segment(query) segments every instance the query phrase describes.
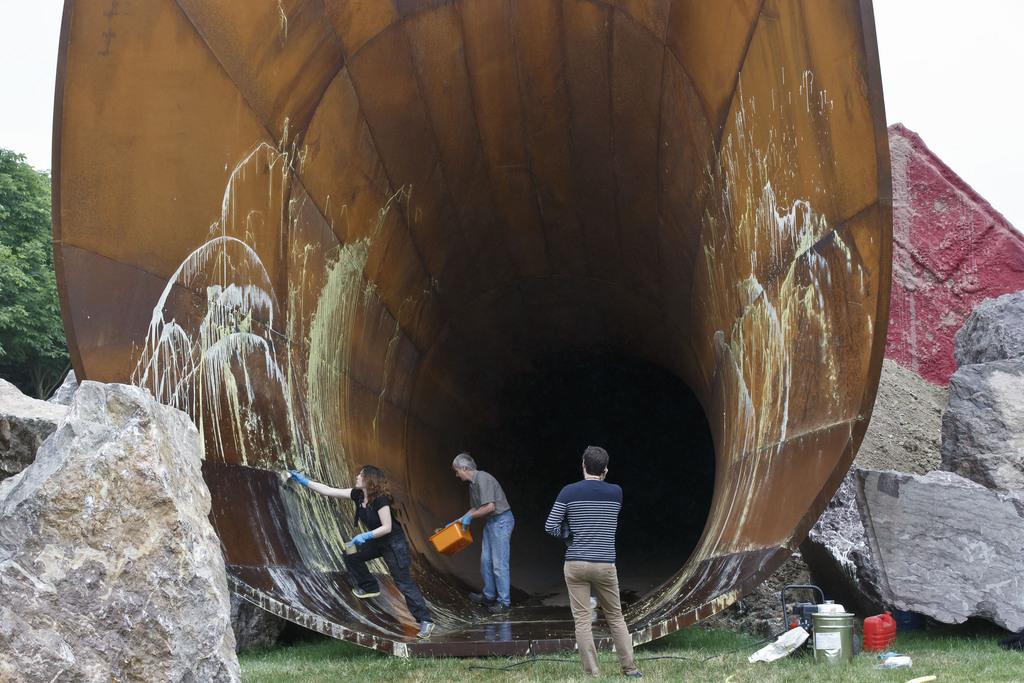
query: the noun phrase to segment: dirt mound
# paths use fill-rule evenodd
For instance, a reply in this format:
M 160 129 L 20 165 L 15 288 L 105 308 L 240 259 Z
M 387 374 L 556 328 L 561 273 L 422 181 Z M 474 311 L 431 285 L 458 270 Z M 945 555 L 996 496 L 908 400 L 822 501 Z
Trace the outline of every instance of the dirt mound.
M 889 470 L 920 474 L 941 468 L 941 443 L 942 415 L 947 403 L 947 389 L 930 383 L 892 360 L 885 359 L 870 424 L 855 461 L 857 466 L 866 469 Z

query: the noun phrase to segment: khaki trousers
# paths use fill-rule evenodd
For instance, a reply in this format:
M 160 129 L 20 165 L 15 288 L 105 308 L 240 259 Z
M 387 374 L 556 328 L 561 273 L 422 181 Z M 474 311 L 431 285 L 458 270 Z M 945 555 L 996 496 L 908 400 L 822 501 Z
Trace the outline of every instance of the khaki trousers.
M 564 565 L 564 574 L 575 624 L 576 638 L 584 672 L 593 676 L 599 675 L 597 653 L 592 631 L 592 616 L 590 604 L 591 590 L 593 589 L 611 631 L 615 650 L 618 656 L 623 673 L 629 673 L 635 670 L 632 640 L 622 614 L 616 569 L 615 564 L 578 561 L 567 561 Z

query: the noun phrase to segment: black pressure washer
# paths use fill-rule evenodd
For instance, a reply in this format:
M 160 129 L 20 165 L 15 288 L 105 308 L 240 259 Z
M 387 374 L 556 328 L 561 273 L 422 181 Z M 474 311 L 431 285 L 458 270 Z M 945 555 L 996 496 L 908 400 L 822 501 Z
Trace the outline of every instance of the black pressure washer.
M 813 638 L 813 614 L 817 612 L 819 605 L 825 602 L 823 590 L 816 585 L 804 584 L 790 584 L 784 586 L 780 592 L 780 600 L 782 607 L 783 622 L 786 629 L 791 629 L 797 626 L 802 627 L 810 636 L 804 645 L 812 648 Z M 803 590 L 816 591 L 819 599 L 817 602 L 797 602 L 793 604 L 791 610 L 787 610 L 786 593 L 792 590 Z
M 853 614 L 846 612 L 844 607 L 830 600 L 826 600 L 822 589 L 816 585 L 804 584 L 790 584 L 783 587 L 780 593 L 784 625 L 788 630 L 800 625 L 809 635 L 801 650 L 814 652 L 816 661 L 828 661 L 841 658 L 849 659 L 861 652 L 861 639 L 854 631 Z M 786 600 L 786 593 L 792 590 L 808 590 L 817 593 L 818 602 L 797 602 L 788 607 Z M 819 622 L 820 639 L 815 633 L 815 621 Z

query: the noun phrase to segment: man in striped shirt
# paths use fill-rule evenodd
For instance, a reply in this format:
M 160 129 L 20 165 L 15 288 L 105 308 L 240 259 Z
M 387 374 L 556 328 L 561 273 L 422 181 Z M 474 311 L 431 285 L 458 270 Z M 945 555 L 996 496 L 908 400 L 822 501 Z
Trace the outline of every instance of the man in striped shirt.
M 568 545 L 565 555 L 564 574 L 575 624 L 576 638 L 584 672 L 591 676 L 599 676 L 596 647 L 593 638 L 590 599 L 593 588 L 610 628 L 623 674 L 629 677 L 639 678 L 643 675 L 634 666 L 632 641 L 622 613 L 616 569 L 615 537 L 618 517 L 622 502 L 622 491 L 620 486 L 603 482 L 608 470 L 609 455 L 602 447 L 588 446 L 583 455 L 583 480 L 563 487 L 544 525 L 548 533 L 567 541 Z

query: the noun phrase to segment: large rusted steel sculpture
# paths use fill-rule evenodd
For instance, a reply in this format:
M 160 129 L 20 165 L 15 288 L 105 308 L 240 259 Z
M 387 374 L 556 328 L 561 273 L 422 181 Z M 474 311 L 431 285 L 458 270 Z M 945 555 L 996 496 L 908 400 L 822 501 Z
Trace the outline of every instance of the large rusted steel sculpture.
M 66 1 L 57 90 L 53 184 L 55 253 L 67 337 L 80 377 L 140 384 L 194 416 L 206 445 L 205 471 L 234 589 L 273 612 L 328 634 L 400 655 L 538 652 L 572 645 L 571 616 L 542 594 L 558 591 L 562 548 L 529 519 L 576 470 L 580 451 L 565 452 L 566 469 L 520 445 L 487 441 L 511 413 L 507 388 L 543 358 L 599 350 L 659 368 L 689 386 L 706 416 L 714 453 L 687 446 L 651 453 L 612 452 L 612 478 L 637 469 L 712 472 L 708 500 L 684 555 L 673 541 L 650 546 L 640 561 L 651 573 L 628 594 L 627 617 L 637 643 L 655 639 L 722 609 L 773 571 L 803 538 L 847 471 L 870 417 L 882 357 L 889 295 L 891 218 L 889 163 L 871 6 L 869 0 L 149 0 Z M 390 471 L 414 552 L 414 569 L 440 624 L 431 641 L 416 643 L 412 620 L 394 589 L 368 604 L 354 599 L 342 574 L 342 541 L 352 534 L 351 508 L 282 483 L 276 472 L 291 466 L 343 487 L 363 461 Z M 469 444 L 486 469 L 501 468 L 518 522 L 513 550 L 514 613 L 506 620 L 476 616 L 464 596 L 475 580 L 475 549 L 449 559 L 431 552 L 425 537 L 466 508 L 466 487 L 451 475 L 450 458 Z M 696 499 L 698 486 L 682 477 L 626 491 L 626 508 L 643 509 L 643 528 L 672 539 L 663 513 Z M 621 536 L 633 537 L 640 525 L 624 523 Z

